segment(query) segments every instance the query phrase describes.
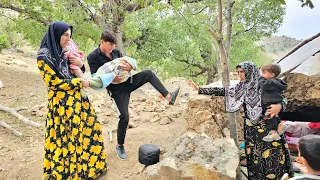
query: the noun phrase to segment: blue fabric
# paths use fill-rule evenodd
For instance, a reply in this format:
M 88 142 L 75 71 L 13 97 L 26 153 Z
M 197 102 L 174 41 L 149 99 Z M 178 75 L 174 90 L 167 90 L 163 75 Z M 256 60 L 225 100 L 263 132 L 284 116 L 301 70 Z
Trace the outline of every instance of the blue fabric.
M 132 69 L 135 70 L 137 69 L 137 64 L 136 60 L 130 57 L 126 56 L 123 57 L 123 58 L 129 61 L 130 65 L 134 68 Z
M 98 79 L 99 77 L 102 82 L 102 87 L 100 88 L 92 88 L 96 90 L 101 90 L 106 88 L 113 80 L 115 76 L 115 74 L 113 73 L 110 73 L 106 74 L 97 76 Z
M 61 53 L 62 55 L 62 48 L 60 45 L 60 40 L 62 35 L 70 28 L 71 32 L 71 36 L 72 34 L 72 26 L 68 24 L 63 22 L 58 21 L 50 24 L 50 25 L 47 32 L 43 38 L 41 44 L 40 49 L 45 48 L 49 50 L 52 58 L 51 57 L 48 61 L 46 57 L 40 56 L 36 59 L 39 60 L 44 60 L 48 62 L 46 62 L 50 67 L 52 69 L 57 73 L 58 77 L 62 77 L 64 78 L 68 77 L 72 77 L 71 73 L 68 67 L 68 64 L 66 60 L 62 58 Z
M 245 143 L 243 141 L 240 145 L 240 148 L 243 149 L 245 148 Z

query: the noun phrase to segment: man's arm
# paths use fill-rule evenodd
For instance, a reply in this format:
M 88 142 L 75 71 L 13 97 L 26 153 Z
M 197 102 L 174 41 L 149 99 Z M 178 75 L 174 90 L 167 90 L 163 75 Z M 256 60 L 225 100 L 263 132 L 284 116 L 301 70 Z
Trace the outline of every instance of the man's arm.
M 99 63 L 98 61 L 99 59 L 97 55 L 96 56 L 93 52 L 89 54 L 87 58 L 90 69 L 90 71 L 92 75 L 96 73 L 99 67 Z

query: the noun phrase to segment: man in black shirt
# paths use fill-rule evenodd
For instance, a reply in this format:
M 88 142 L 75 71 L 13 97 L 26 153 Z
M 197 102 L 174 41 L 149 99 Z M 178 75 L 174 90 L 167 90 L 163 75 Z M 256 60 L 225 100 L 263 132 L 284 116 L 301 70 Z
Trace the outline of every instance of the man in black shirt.
M 150 70 L 144 70 L 134 75 L 125 82 L 118 84 L 110 84 L 107 88 L 109 94 L 115 101 L 118 108 L 120 112 L 117 133 L 117 138 L 118 144 L 116 150 L 118 158 L 123 159 L 128 159 L 124 149 L 124 142 L 126 134 L 126 130 L 128 125 L 129 119 L 129 115 L 128 106 L 131 92 L 132 92 L 148 82 L 169 101 L 169 104 L 175 104 L 175 102 L 180 93 L 181 89 L 180 86 L 175 92 L 169 93 L 155 74 Z M 115 49 L 116 39 L 113 34 L 106 31 L 101 34 L 100 43 L 99 47 L 88 55 L 88 63 L 90 67 L 91 74 L 94 76 L 98 69 L 100 67 L 105 63 L 113 60 L 123 56 L 119 50 Z M 125 63 L 120 65 L 121 70 L 130 71 L 133 69 L 129 63 Z M 121 78 L 118 74 L 113 81 L 115 82 L 119 81 Z

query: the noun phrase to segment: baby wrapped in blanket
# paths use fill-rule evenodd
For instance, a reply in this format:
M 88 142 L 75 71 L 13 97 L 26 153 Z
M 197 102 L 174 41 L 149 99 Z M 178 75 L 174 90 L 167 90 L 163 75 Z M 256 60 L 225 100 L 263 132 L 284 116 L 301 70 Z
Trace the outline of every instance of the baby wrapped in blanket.
M 71 63 L 70 66 L 76 76 L 77 77 L 86 79 L 90 82 L 90 87 L 97 90 L 99 89 L 103 89 L 109 85 L 110 83 L 117 84 L 122 83 L 128 80 L 128 78 L 132 76 L 130 72 L 120 69 L 120 65 L 123 63 L 129 63 L 135 71 L 137 67 L 136 60 L 127 56 L 124 57 L 118 58 L 106 63 L 99 68 L 92 78 L 87 79 L 84 75 L 81 70 L 81 68 L 77 65 Z M 84 53 L 78 49 L 78 48 L 74 41 L 71 39 L 68 44 L 67 49 L 66 47 L 64 55 L 67 59 L 71 58 L 78 57 L 83 61 L 84 61 Z M 121 75 L 121 80 L 118 82 L 113 82 L 113 80 L 117 75 Z M 87 93 L 82 89 L 81 88 L 81 93 L 82 97 L 87 97 Z
M 119 58 L 118 58 L 108 62 L 101 66 L 93 76 L 94 77 L 89 79 L 90 83 L 90 87 L 97 90 L 99 89 L 103 89 L 112 83 L 113 84 L 118 84 L 122 83 L 126 81 L 131 77 L 132 79 L 132 75 L 131 72 L 130 72 L 120 69 L 120 65 L 124 63 L 126 63 L 130 64 L 134 71 L 137 67 L 136 60 L 130 57 L 126 56 L 123 57 Z M 117 82 L 113 82 L 114 78 L 118 75 L 119 75 L 121 76 L 121 80 Z

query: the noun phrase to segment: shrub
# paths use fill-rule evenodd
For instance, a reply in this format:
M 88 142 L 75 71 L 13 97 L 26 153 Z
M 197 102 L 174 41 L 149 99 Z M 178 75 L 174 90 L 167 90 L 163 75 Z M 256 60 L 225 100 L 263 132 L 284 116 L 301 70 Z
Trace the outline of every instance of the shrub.
M 0 35 L 0 52 L 3 50 L 1 49 L 8 48 L 10 47 L 9 39 L 8 41 L 8 36 L 4 34 Z

